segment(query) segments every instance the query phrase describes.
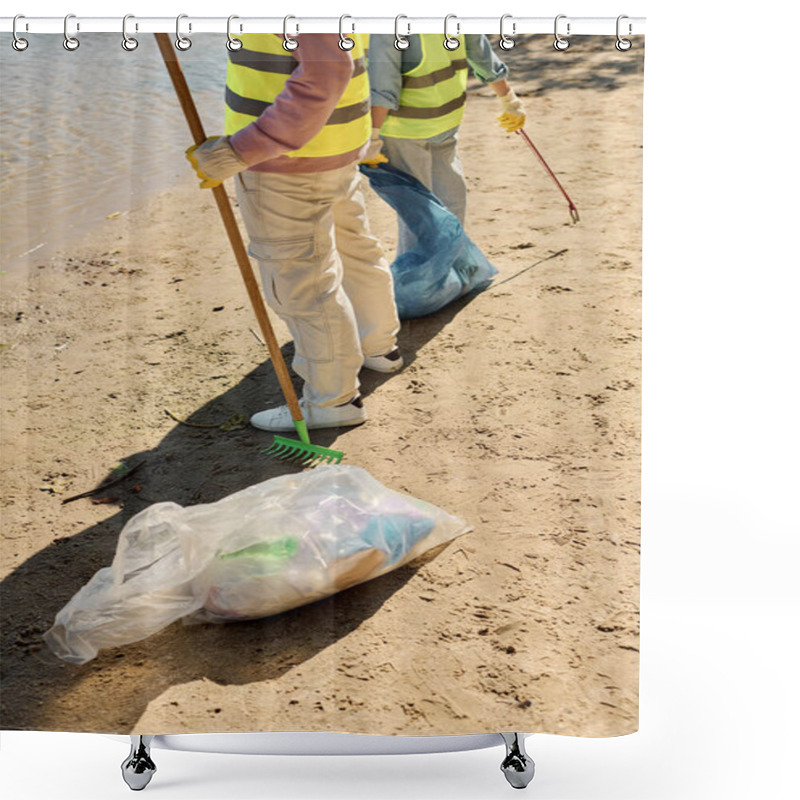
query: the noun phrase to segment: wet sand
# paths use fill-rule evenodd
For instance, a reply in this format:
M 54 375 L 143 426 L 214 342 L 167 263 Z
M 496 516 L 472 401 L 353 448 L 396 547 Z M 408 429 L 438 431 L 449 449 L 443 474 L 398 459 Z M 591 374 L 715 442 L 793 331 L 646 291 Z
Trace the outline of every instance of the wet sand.
M 144 205 L 109 221 L 69 252 L 2 279 L 2 728 L 126 733 L 281 730 L 323 730 L 414 735 L 519 730 L 591 736 L 627 734 L 637 727 L 641 247 L 641 48 L 621 55 L 604 41 L 582 43 L 568 59 L 552 50 L 546 37 L 532 37 L 510 58 L 512 84 L 528 105 L 528 132 L 577 204 L 582 222 L 571 226 L 566 203 L 523 141 L 496 127 L 497 101 L 487 88 L 470 93 L 459 146 L 470 189 L 468 232 L 500 271 L 491 288 L 427 318 L 404 322 L 399 341 L 408 366 L 392 377 L 361 373 L 369 421 L 358 429 L 316 432 L 316 443 L 336 447 L 382 482 L 463 516 L 475 529 L 431 557 L 324 601 L 263 621 L 220 626 L 172 626 L 148 640 L 105 652 L 82 668 L 58 662 L 40 640 L 56 613 L 96 570 L 110 563 L 123 522 L 152 502 L 207 503 L 290 468 L 262 454 L 272 436 L 247 428 L 218 426 L 282 401 L 210 194 L 198 191 L 190 176 Z M 63 505 L 63 498 L 94 488 L 119 461 L 143 465 L 96 504 L 89 497 Z M 370 194 L 371 225 L 392 256 L 395 240 L 394 212 Z M 286 328 L 272 317 L 287 357 L 293 352 Z

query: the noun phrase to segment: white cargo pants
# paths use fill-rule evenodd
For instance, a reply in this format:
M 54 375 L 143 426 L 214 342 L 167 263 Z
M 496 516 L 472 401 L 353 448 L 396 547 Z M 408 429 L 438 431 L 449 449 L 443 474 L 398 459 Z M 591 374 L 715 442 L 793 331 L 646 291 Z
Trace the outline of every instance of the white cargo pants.
M 304 398 L 310 405 L 333 406 L 349 402 L 358 392 L 358 375 L 365 357 L 382 355 L 394 349 L 400 325 L 394 299 L 392 275 L 379 243 L 369 232 L 360 175 L 356 163 L 339 169 L 314 173 L 284 174 L 247 171 L 237 174 L 236 187 L 241 212 L 249 237 L 249 253 L 258 263 L 267 303 L 288 326 L 296 347 L 292 368 L 304 379 Z
M 442 135 L 431 139 L 408 139 L 393 137 L 385 137 L 382 152 L 388 158 L 391 165 L 402 171 L 415 177 L 439 199 L 460 221 L 464 226 L 467 201 L 467 188 L 462 166 L 457 151 L 457 130 L 446 136 Z M 416 238 L 399 219 L 398 255 L 414 246 Z

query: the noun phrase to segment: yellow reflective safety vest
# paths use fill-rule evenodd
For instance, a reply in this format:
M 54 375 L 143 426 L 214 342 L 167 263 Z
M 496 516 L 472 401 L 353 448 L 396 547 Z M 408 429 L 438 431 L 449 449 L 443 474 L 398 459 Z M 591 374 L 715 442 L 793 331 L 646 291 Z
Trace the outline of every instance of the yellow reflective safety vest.
M 276 34 L 244 34 L 239 36 L 243 43 L 242 49 L 229 52 L 226 86 L 225 135 L 232 135 L 258 118 L 268 106 L 275 102 L 298 63 L 294 56 L 283 48 L 283 36 Z M 369 34 L 350 34 L 356 45 L 350 52 L 354 63 L 354 71 L 348 85 L 324 127 L 303 148 L 285 154 L 290 157 L 327 157 L 348 153 L 361 147 L 370 138 L 371 130 L 369 88 L 366 66 L 366 54 Z
M 442 36 L 434 34 L 420 34 L 422 57 L 419 64 L 403 74 L 398 110 L 390 110 L 381 131 L 381 136 L 415 139 L 430 138 L 457 127 L 462 121 L 466 99 L 466 90 L 468 66 L 464 53 L 464 37 L 457 37 L 462 44 L 454 52 L 444 48 Z

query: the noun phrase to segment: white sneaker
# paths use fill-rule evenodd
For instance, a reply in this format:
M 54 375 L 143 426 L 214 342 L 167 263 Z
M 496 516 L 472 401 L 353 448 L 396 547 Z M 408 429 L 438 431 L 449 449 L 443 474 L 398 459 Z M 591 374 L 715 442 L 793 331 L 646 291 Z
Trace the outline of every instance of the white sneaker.
M 365 357 L 363 367 L 375 371 L 383 373 L 391 373 L 400 370 L 405 364 L 398 348 L 396 347 L 385 355 L 369 357 Z
M 304 400 L 300 400 L 300 404 L 308 429 L 334 428 L 360 425 L 366 421 L 367 416 L 361 399 L 359 395 L 355 399 L 343 405 L 332 407 L 326 407 L 307 405 Z M 295 431 L 295 426 L 287 404 L 267 410 L 252 415 L 249 423 L 254 427 L 265 431 L 278 432 Z

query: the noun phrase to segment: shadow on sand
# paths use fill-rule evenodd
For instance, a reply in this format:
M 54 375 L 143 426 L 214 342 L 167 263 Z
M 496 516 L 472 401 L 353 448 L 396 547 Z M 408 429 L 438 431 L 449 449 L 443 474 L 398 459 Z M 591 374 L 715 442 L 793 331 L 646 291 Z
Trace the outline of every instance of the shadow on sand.
M 581 36 L 573 38 L 567 51 L 557 52 L 552 45 L 554 36 L 538 35 L 517 35 L 515 48 L 502 53 L 502 60 L 510 67 L 509 80 L 518 95 L 522 97 L 540 97 L 567 90 L 586 92 L 610 92 L 624 87 L 641 72 L 643 67 L 644 41 L 642 37 L 636 37 L 632 50 L 621 53 L 614 48 L 614 37 L 602 36 Z M 470 88 L 477 89 L 483 85 L 473 76 L 470 81 Z
M 113 490 L 119 497 L 119 510 L 113 516 L 72 536 L 59 538 L 23 563 L 0 584 L 0 603 L 3 619 L 1 728 L 129 733 L 151 700 L 172 686 L 205 679 L 224 685 L 271 681 L 342 639 L 377 612 L 432 554 L 375 580 L 319 602 L 263 620 L 225 625 L 173 625 L 142 642 L 102 651 L 96 659 L 82 666 L 66 665 L 51 654 L 41 638 L 59 610 L 96 571 L 112 562 L 119 533 L 129 518 L 154 502 L 172 501 L 182 505 L 213 502 L 250 485 L 301 468 L 262 454 L 273 438 L 249 427 L 228 433 L 176 424 L 154 449 L 132 454 L 108 454 L 111 458 L 143 466 Z M 186 421 L 204 423 L 244 409 L 257 409 L 281 402 L 280 388 L 269 361 L 243 377 L 238 384 L 195 411 Z M 478 293 L 471 293 L 435 315 L 403 323 L 399 342 L 407 364 L 413 363 L 417 350 L 441 331 Z M 312 431 L 314 444 L 330 447 L 339 435 L 336 447 L 347 451 L 346 432 L 339 430 Z M 386 380 L 401 376 L 362 373 L 362 393 L 366 398 Z M 290 364 L 293 347 L 287 344 L 283 353 Z M 142 486 L 140 493 L 130 491 L 134 483 Z

